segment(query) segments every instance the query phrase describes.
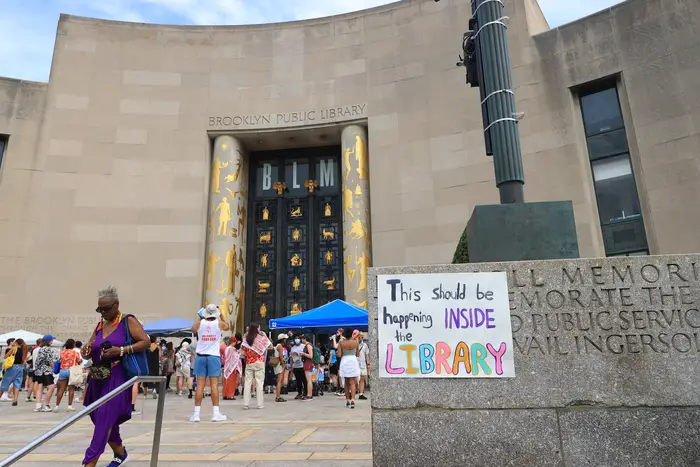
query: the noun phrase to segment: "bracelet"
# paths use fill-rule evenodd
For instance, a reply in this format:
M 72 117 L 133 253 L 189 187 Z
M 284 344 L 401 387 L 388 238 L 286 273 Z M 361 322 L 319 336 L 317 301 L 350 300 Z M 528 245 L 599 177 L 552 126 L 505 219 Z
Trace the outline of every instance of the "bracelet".
M 121 358 L 124 354 L 124 347 L 120 347 L 120 356 Z

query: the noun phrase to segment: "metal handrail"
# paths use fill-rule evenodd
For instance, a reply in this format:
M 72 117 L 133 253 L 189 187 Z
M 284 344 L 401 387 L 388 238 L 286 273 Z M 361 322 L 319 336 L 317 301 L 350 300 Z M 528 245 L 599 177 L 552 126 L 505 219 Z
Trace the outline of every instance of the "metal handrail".
M 162 427 L 162 420 L 164 411 L 165 395 L 165 387 L 166 377 L 162 376 L 136 376 L 116 388 L 79 412 L 40 436 L 24 447 L 0 462 L 0 467 L 10 466 L 56 436 L 60 433 L 97 409 L 121 393 L 132 388 L 136 382 L 159 383 L 159 389 L 160 395 L 158 399 L 153 441 L 151 461 L 151 467 L 157 467 Z

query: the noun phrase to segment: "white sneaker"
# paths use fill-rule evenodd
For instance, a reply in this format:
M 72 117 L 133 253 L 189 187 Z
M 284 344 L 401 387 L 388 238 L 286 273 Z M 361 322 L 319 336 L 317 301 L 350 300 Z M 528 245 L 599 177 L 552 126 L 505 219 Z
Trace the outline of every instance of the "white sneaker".
M 264 406 L 258 406 L 257 409 L 263 409 L 266 407 Z
M 227 420 L 227 416 L 220 413 L 212 416 L 212 422 L 222 422 Z
M 67 409 L 67 411 L 71 412 L 75 412 L 77 410 L 72 406 L 68 406 Z
M 55 413 L 58 413 L 60 411 L 60 407 L 59 406 L 55 406 L 52 411 Z
M 43 412 L 53 412 L 53 410 L 49 407 L 51 406 L 46 405 L 42 407 L 40 411 Z
M 0 398 L 0 402 L 6 402 L 4 403 L 10 402 L 12 401 L 8 398 Z
M 40 412 L 42 411 L 42 407 L 40 406 L 36 406 L 33 411 L 36 412 Z
M 198 415 L 192 415 L 189 420 L 191 422 L 200 422 L 200 416 Z
M 153 399 L 157 399 L 158 396 L 156 390 L 154 390 L 156 389 L 152 390 L 152 397 Z

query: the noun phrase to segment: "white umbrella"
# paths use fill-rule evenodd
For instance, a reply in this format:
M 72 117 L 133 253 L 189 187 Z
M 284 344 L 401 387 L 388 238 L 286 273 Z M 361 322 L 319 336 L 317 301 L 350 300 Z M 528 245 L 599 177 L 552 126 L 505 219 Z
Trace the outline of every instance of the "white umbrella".
M 23 339 L 26 345 L 32 346 L 36 344 L 37 339 L 41 339 L 44 335 L 31 332 L 24 330 L 17 330 L 0 335 L 0 346 L 4 346 L 8 339 L 12 338 L 17 339 Z M 61 347 L 63 344 L 63 342 L 58 340 L 54 340 L 51 347 Z

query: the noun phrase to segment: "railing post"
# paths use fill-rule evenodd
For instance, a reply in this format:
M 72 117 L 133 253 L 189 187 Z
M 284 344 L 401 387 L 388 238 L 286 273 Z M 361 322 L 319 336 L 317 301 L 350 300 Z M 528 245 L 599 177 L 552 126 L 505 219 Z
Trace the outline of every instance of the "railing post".
M 166 380 L 164 379 L 158 383 L 159 387 L 159 391 L 156 416 L 151 460 L 151 467 L 158 467 L 158 462 L 159 452 L 164 412 L 164 407 L 166 395 Z
M 157 467 L 165 400 L 165 389 L 166 377 L 162 376 L 153 377 L 149 376 L 144 376 L 140 377 L 134 377 L 100 398 L 92 404 L 37 438 L 25 446 L 3 460 L 0 460 L 0 467 L 8 467 L 21 459 L 72 425 L 121 393 L 127 390 L 131 390 L 134 384 L 141 381 L 146 382 L 157 382 L 159 385 L 161 396 L 158 401 L 154 434 L 154 443 L 152 451 L 152 456 L 151 467 Z

